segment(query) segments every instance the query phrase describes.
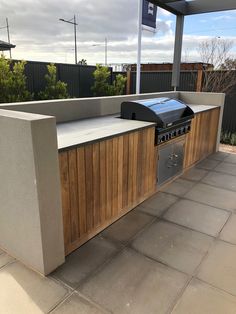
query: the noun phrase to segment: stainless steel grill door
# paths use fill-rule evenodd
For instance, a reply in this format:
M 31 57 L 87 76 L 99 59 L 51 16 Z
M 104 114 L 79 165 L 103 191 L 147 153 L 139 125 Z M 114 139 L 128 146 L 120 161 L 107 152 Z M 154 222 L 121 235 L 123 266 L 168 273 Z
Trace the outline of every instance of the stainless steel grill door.
M 183 169 L 184 151 L 184 140 L 183 140 L 165 145 L 159 147 L 158 160 L 158 171 L 157 175 L 158 179 L 158 185 L 161 185 L 172 178 L 181 173 Z

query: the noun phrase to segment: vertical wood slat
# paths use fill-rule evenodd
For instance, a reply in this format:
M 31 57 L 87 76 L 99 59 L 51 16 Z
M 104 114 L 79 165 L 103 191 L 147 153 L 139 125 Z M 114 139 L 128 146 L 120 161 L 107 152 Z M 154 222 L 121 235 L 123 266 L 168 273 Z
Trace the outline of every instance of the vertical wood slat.
M 187 134 L 186 138 L 185 153 L 184 167 L 187 168 L 195 163 L 200 160 L 214 152 L 216 144 L 217 136 L 217 132 L 219 120 L 219 115 L 220 111 L 218 107 L 207 111 L 196 114 L 192 121 L 191 132 Z
M 68 155 L 69 173 L 69 180 L 70 200 L 70 204 L 71 224 L 71 240 L 74 241 L 79 237 L 79 225 L 78 196 L 78 179 L 77 158 L 77 151 L 73 149 L 68 151 Z
M 154 141 L 155 127 L 133 132 L 107 140 L 62 152 L 59 152 L 61 178 L 62 200 L 64 227 L 64 231 L 66 254 L 68 254 L 82 244 L 97 232 L 119 217 L 137 205 L 144 200 L 146 195 L 155 189 L 156 185 L 156 165 Z
M 89 231 L 93 229 L 94 219 L 94 209 L 93 211 L 94 204 L 94 200 L 92 196 L 93 194 L 93 145 L 89 144 L 90 145 L 85 146 L 85 180 L 86 186 L 85 184 L 86 192 L 86 215 L 87 227 L 87 231 Z
M 64 242 L 65 248 L 68 248 L 71 242 L 71 225 L 70 204 L 70 200 L 69 179 L 69 170 L 68 159 L 68 155 L 67 151 L 59 153 L 59 158 L 60 175 L 61 187 L 62 206 L 63 210 L 63 220 L 64 238 Z
M 87 220 L 86 213 L 87 209 L 86 202 L 86 177 L 85 172 L 86 174 L 85 167 L 85 151 L 84 147 L 82 147 L 77 149 L 77 153 L 78 177 L 78 186 L 79 204 L 78 208 L 79 214 L 79 220 L 80 236 L 83 236 L 87 231 Z

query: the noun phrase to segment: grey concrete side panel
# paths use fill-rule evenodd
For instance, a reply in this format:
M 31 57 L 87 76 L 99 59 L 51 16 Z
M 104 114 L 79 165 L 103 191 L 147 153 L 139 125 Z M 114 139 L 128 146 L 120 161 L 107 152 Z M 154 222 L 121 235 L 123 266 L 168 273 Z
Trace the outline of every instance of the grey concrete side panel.
M 56 123 L 55 118 L 48 118 L 46 119 L 33 121 L 31 125 L 33 149 L 37 182 L 38 201 L 39 209 L 43 255 L 44 263 L 44 274 L 48 274 L 64 262 L 65 255 L 64 248 L 63 226 L 62 211 L 60 187 L 59 167 L 57 142 Z
M 45 275 L 65 261 L 63 256 L 64 244 L 62 238 L 61 212 L 60 201 L 60 194 L 58 174 L 58 162 L 55 156 L 57 150 L 55 124 L 55 119 L 50 117 L 43 118 L 39 116 L 30 114 L 13 112 L 4 110 L 0 110 L 0 219 L 0 247 L 16 258 L 24 263 L 31 268 Z M 50 153 L 45 154 L 46 150 Z M 45 238 L 51 236 L 51 239 Z
M 44 101 L 26 102 L 18 103 L 4 104 L 0 104 L 0 109 L 12 110 L 20 112 L 28 112 L 38 114 L 46 115 L 55 116 L 57 123 L 70 121 L 106 115 L 120 113 L 120 106 L 122 102 L 128 100 L 145 99 L 159 97 L 167 97 L 178 98 L 178 92 L 163 92 L 161 93 L 152 93 L 136 95 L 104 97 L 85 98 L 75 99 L 52 100 Z

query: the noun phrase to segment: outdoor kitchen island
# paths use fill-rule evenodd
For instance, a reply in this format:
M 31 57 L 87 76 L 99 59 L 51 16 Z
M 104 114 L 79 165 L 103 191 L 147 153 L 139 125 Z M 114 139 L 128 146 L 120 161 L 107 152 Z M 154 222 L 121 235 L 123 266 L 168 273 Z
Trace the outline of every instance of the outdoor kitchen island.
M 166 143 L 155 145 L 155 123 L 133 120 L 120 119 L 118 114 L 109 116 L 62 123 L 57 125 L 62 201 L 65 251 L 66 255 L 70 253 L 91 238 L 155 193 L 162 187 L 158 185 L 158 173 L 159 151 Z M 195 114 L 190 132 L 175 138 L 169 142 L 173 143 L 184 142 L 184 163 L 183 168 L 171 181 L 181 175 L 185 170 L 214 152 L 217 146 L 218 127 L 220 114 L 220 106 L 198 105 L 189 105 Z
M 181 141 L 185 156 L 180 174 L 193 165 L 213 152 L 219 150 L 220 137 L 225 95 L 213 93 L 179 92 L 171 91 L 167 92 L 123 96 L 56 100 L 5 104 L 0 104 L 0 132 L 1 136 L 0 165 L 0 172 L 4 182 L 1 186 L 0 193 L 1 204 L 0 213 L 0 248 L 29 267 L 44 275 L 48 275 L 66 261 L 64 257 L 158 191 L 164 185 L 158 184 L 159 176 L 157 169 L 160 165 L 160 152 L 165 145 Z M 190 132 L 175 138 L 166 143 L 159 143 L 156 147 L 156 124 L 149 121 L 127 120 L 119 118 L 121 111 L 121 103 L 155 98 L 167 98 L 179 100 L 191 107 L 195 113 Z M 171 163 L 175 168 L 175 159 Z

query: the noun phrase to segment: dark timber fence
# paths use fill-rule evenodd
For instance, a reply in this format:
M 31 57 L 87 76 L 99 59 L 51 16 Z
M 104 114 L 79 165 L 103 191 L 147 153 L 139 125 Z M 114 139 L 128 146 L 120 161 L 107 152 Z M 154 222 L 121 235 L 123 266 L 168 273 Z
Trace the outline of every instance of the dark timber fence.
M 92 97 L 93 95 L 91 88 L 94 83 L 93 73 L 97 67 L 93 66 L 83 65 L 63 64 L 55 63 L 57 70 L 57 79 L 67 83 L 68 87 L 68 92 L 71 97 L 78 97 L 82 98 L 87 97 Z M 27 78 L 27 86 L 29 91 L 37 96 L 37 93 L 45 88 L 45 76 L 47 72 L 47 66 L 51 63 L 32 61 L 27 61 L 25 68 L 25 74 Z M 113 70 L 110 67 L 111 75 Z M 14 60 L 15 62 L 19 60 Z
M 58 79 L 68 83 L 68 92 L 71 97 L 92 97 L 93 95 L 91 88 L 94 83 L 93 73 L 96 68 L 95 66 L 88 66 L 68 64 L 62 64 L 56 63 Z M 168 71 L 164 71 L 160 72 L 141 72 L 141 93 L 146 93 L 166 91 L 172 90 L 171 81 L 172 72 Z M 27 61 L 25 72 L 27 79 L 27 86 L 30 92 L 36 94 L 45 88 L 45 75 L 47 72 L 47 65 L 50 63 L 42 62 Z M 236 85 L 231 94 L 226 96 L 225 108 L 223 118 L 223 123 L 222 127 L 223 131 L 232 132 L 236 132 Z M 198 90 L 198 71 L 182 71 L 180 77 L 180 86 L 177 90 L 194 91 Z M 126 89 L 129 95 L 135 93 L 136 79 L 136 72 L 130 72 L 128 76 Z M 126 72 L 113 72 L 110 67 L 111 75 L 111 84 L 118 74 L 127 75 Z

